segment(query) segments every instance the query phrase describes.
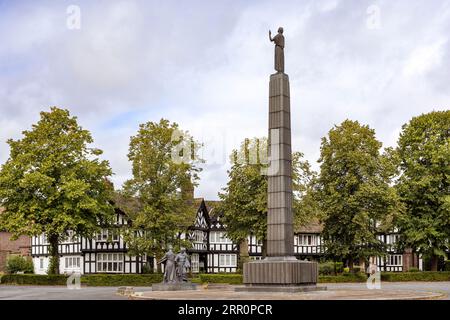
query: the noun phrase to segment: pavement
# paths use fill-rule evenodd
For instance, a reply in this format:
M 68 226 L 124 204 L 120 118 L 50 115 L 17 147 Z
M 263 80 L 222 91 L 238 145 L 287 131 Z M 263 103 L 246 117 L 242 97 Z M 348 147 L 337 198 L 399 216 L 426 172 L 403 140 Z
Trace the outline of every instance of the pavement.
M 135 289 L 135 294 L 130 297 L 131 299 L 142 300 L 427 300 L 448 299 L 449 293 L 450 282 L 428 283 L 388 283 L 382 284 L 381 289 L 377 290 L 368 290 L 365 284 L 320 284 L 320 286 L 326 286 L 328 290 L 294 293 L 266 292 L 235 292 L 234 289 L 238 286 L 228 286 L 228 288 L 223 287 L 219 289 L 213 288 L 206 290 L 200 287 L 199 290 L 187 292 L 188 291 L 154 291 L 148 290 L 140 292 Z
M 234 286 L 228 286 L 207 290 L 200 289 L 196 291 L 182 292 L 152 292 L 150 287 L 134 287 L 136 293 L 142 292 L 142 296 L 137 295 L 133 298 L 146 299 L 192 299 L 204 300 L 209 299 L 226 300 L 231 299 L 235 300 L 247 299 L 252 300 L 256 299 L 275 300 L 281 299 L 286 300 L 337 300 L 360 299 L 378 300 L 393 299 L 449 299 L 450 293 L 450 282 L 403 282 L 399 283 L 382 283 L 381 290 L 368 290 L 364 284 L 319 284 L 327 286 L 328 290 L 324 291 L 294 294 L 272 293 L 261 294 L 234 292 Z M 0 285 L 0 300 L 128 300 L 129 297 L 116 294 L 118 287 L 83 287 L 79 290 L 75 289 L 71 290 L 64 286 L 24 286 Z
M 414 292 L 431 292 L 443 294 L 445 297 L 442 298 L 445 300 L 450 300 L 450 282 L 382 282 L 381 289 L 394 290 L 406 290 Z M 331 284 L 326 284 L 329 290 L 365 290 L 367 286 L 363 283 L 335 283 Z

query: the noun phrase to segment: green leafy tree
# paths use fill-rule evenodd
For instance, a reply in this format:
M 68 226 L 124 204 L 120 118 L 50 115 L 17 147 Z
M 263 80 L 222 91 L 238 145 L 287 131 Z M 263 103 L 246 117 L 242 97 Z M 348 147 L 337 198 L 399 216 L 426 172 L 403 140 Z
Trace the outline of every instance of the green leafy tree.
M 137 254 L 154 254 L 158 260 L 162 256 L 168 245 L 188 245 L 179 239 L 179 234 L 186 231 L 187 227 L 192 224 L 193 218 L 191 209 L 193 188 L 198 180 L 198 173 L 200 169 L 196 163 L 203 161 L 196 156 L 199 145 L 186 131 L 181 131 L 177 123 L 172 123 L 162 118 L 159 123 L 149 122 L 140 125 L 138 133 L 131 138 L 128 157 L 132 164 L 132 170 L 133 178 L 125 182 L 122 194 L 126 197 L 133 197 L 139 200 L 139 205 L 132 216 L 133 227 L 126 232 L 125 237 L 130 247 L 131 252 Z
M 312 169 L 310 164 L 307 160 L 303 160 L 303 154 L 299 152 L 294 152 L 292 156 L 293 170 L 292 178 L 293 180 L 293 191 L 294 199 L 293 203 L 294 219 L 294 230 L 298 230 L 299 228 L 308 224 L 314 221 L 320 221 L 323 217 L 323 213 L 320 207 L 318 197 L 318 173 Z
M 402 240 L 403 244 L 412 248 L 431 260 L 432 270 L 436 271 L 439 257 L 445 256 L 449 248 L 450 230 L 450 110 L 440 112 L 433 112 L 413 118 L 409 123 L 404 125 L 398 143 L 397 149 L 400 162 L 400 169 L 401 173 L 397 186 L 400 196 L 406 207 L 406 213 L 400 217 L 400 232 L 405 236 Z
M 108 224 L 113 215 L 113 209 L 109 201 L 112 189 L 106 178 L 112 174 L 108 162 L 100 160 L 101 150 L 87 147 L 93 142 L 91 134 L 78 125 L 76 117 L 71 117 L 68 111 L 53 107 L 50 112 L 41 112 L 39 122 L 33 125 L 31 130 L 23 132 L 23 138 L 18 140 L 8 140 L 10 155 L 0 172 L 0 202 L 5 210 L 1 216 L 3 226 L 16 237 L 23 234 L 31 236 L 45 234 L 49 242 L 50 265 L 48 274 L 59 274 L 59 263 L 58 242 L 66 237 L 69 230 L 80 236 L 90 236 L 98 230 L 98 224 Z
M 387 156 L 380 154 L 381 143 L 375 137 L 375 131 L 354 121 L 346 120 L 342 124 L 331 129 L 327 137 L 322 138 L 320 162 L 321 170 L 318 180 L 319 189 L 318 194 L 320 206 L 324 216 L 323 220 L 324 224 L 323 237 L 328 256 L 331 258 L 345 261 L 349 268 L 353 269 L 353 260 L 366 260 L 370 257 L 383 255 L 385 248 L 382 242 L 378 240 L 376 236 L 377 232 L 391 228 L 393 218 L 401 209 L 398 196 L 390 184 L 395 171 Z
M 252 139 L 245 139 L 241 145 L 239 150 L 233 150 L 232 154 L 230 158 L 232 166 L 228 172 L 229 180 L 227 185 L 219 195 L 221 202 L 218 209 L 223 212 L 224 218 L 224 222 L 227 227 L 227 236 L 236 243 L 240 244 L 241 250 L 242 264 L 248 255 L 247 244 L 247 236 L 251 234 L 261 241 L 263 241 L 263 254 L 264 254 L 267 224 L 267 176 L 263 174 L 267 169 L 267 139 L 262 139 L 254 138 Z
M 222 201 L 219 207 L 224 215 L 224 222 L 227 226 L 227 236 L 235 242 L 241 244 L 241 257 L 248 255 L 247 248 L 247 237 L 250 233 L 263 242 L 263 256 L 265 252 L 265 245 L 267 226 L 267 196 L 268 188 L 267 165 L 268 161 L 267 154 L 267 138 L 254 138 L 245 140 L 241 145 L 239 150 L 233 150 L 231 157 L 232 168 L 228 171 L 229 180 L 219 197 Z M 296 151 L 293 155 L 293 161 L 294 221 L 296 226 L 305 225 L 317 216 L 318 207 L 311 195 L 315 178 L 315 174 L 307 161 L 302 160 L 303 155 Z

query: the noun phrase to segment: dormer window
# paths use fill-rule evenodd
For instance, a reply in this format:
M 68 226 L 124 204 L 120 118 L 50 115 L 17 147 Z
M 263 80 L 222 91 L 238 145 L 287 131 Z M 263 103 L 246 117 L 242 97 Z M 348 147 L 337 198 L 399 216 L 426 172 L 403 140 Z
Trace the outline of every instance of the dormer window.
M 118 242 L 119 240 L 119 234 L 117 230 L 112 230 L 102 229 L 102 231 L 96 235 L 96 241 L 101 242 Z
M 210 243 L 230 244 L 232 244 L 232 241 L 228 238 L 227 237 L 225 232 L 221 232 L 213 231 L 214 232 L 210 232 Z
M 317 244 L 317 239 L 316 235 L 308 235 L 302 234 L 304 235 L 298 235 L 298 245 L 303 246 L 316 246 Z

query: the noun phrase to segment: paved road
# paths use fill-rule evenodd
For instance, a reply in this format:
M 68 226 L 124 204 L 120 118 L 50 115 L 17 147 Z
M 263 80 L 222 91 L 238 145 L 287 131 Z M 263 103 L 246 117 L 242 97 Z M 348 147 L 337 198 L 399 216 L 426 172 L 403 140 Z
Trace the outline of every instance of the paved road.
M 79 290 L 70 290 L 63 286 L 18 286 L 0 285 L 0 300 L 125 300 L 128 298 L 116 294 L 117 287 L 84 287 Z M 382 283 L 382 289 L 391 290 L 409 290 L 419 292 L 434 292 L 445 293 L 449 300 L 450 292 L 450 282 L 404 282 L 402 283 Z M 366 289 L 364 284 L 326 284 L 329 290 L 362 290 Z M 150 287 L 136 287 L 135 292 L 148 291 Z
M 78 290 L 70 290 L 63 286 L 22 286 L 0 285 L 0 300 L 126 300 L 129 298 L 116 294 L 117 287 L 83 287 Z M 144 288 L 136 288 L 136 290 L 142 291 L 149 290 L 149 288 Z

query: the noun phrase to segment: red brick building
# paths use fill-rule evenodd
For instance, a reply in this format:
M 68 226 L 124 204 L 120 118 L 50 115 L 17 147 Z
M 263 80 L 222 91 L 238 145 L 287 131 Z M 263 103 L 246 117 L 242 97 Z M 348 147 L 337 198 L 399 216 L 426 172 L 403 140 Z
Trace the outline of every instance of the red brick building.
M 0 230 L 0 272 L 5 272 L 6 260 L 9 254 L 19 254 L 23 256 L 30 256 L 31 250 L 31 241 L 30 237 L 26 236 L 20 236 L 16 241 L 11 241 L 10 239 L 12 235 L 11 233 Z M 2 210 L 0 207 L 0 215 Z
M 30 247 L 31 239 L 27 236 L 20 236 L 17 240 L 13 241 L 10 240 L 11 234 L 7 232 L 0 232 L 0 272 L 5 272 L 6 260 L 9 254 L 19 254 L 23 256 L 30 256 L 30 251 L 31 245 Z

